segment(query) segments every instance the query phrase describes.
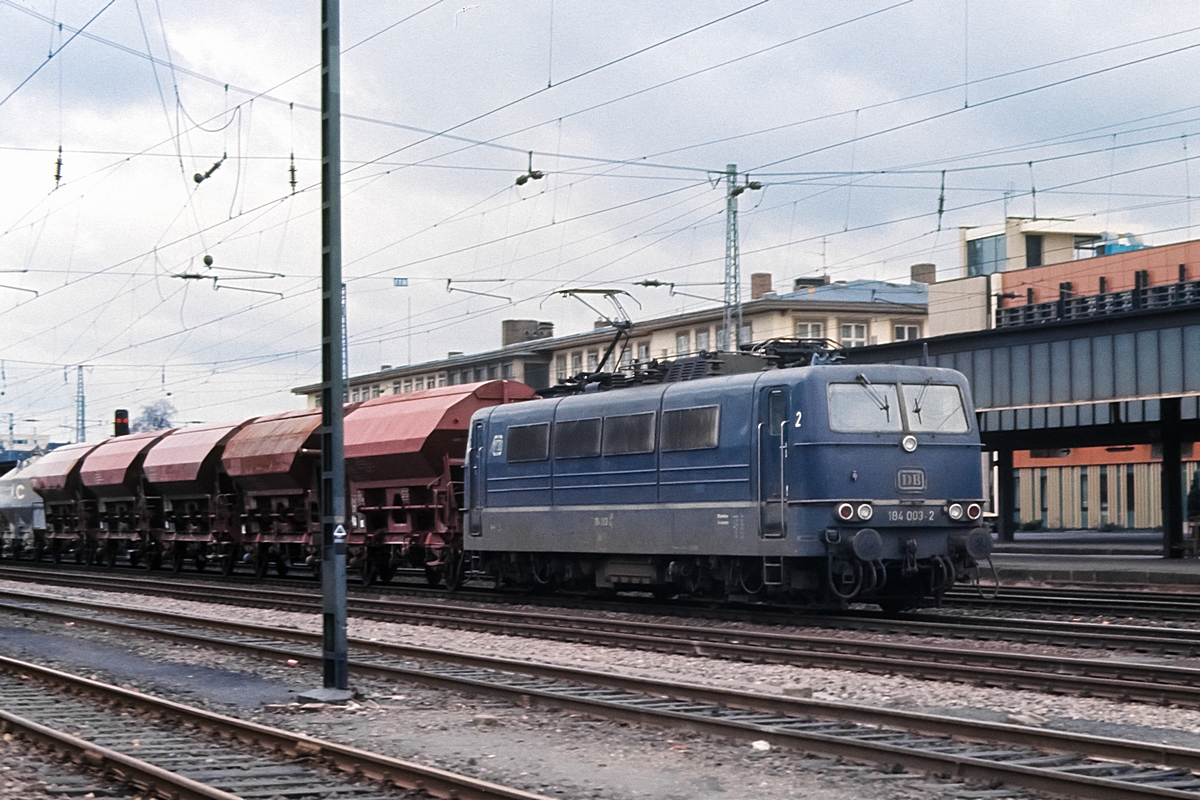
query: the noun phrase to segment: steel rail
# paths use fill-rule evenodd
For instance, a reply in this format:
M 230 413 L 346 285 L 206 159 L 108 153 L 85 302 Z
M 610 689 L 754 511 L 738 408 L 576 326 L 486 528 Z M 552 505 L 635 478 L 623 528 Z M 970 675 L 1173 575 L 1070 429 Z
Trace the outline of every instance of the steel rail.
M 356 674 L 415 683 L 439 689 L 499 696 L 526 706 L 544 705 L 642 724 L 648 723 L 740 738 L 764 739 L 776 745 L 933 772 L 949 772 L 962 778 L 986 781 L 999 779 L 1033 789 L 1096 798 L 1200 797 L 1200 750 L 1082 735 L 997 723 L 983 723 L 958 718 L 629 677 L 566 667 L 351 639 L 351 667 Z M 275 658 L 292 658 L 315 666 L 321 664 L 319 635 L 212 620 L 197 620 L 159 612 L 136 612 L 110 607 L 103 610 L 172 624 L 169 630 L 108 619 L 74 616 L 76 622 Z M 223 631 L 240 633 L 245 640 L 215 639 L 186 629 L 211 625 Z M 24 611 L 64 619 L 66 613 L 29 607 Z M 280 647 L 289 641 L 306 643 L 312 649 L 299 652 Z
M 0 671 L 26 682 L 33 678 L 71 693 L 90 695 L 125 711 L 136 711 L 172 719 L 189 728 L 307 762 L 316 762 L 356 779 L 365 778 L 386 788 L 394 787 L 404 791 L 424 792 L 436 797 L 466 800 L 550 800 L 543 796 L 434 768 L 277 728 L 241 720 L 8 657 L 0 656 Z M 237 800 L 237 796 L 220 791 L 122 754 L 108 751 L 78 736 L 73 744 L 67 735 L 56 735 L 43 724 L 40 729 L 28 726 L 14 714 L 5 714 L 3 723 L 34 737 L 45 737 L 59 747 L 74 751 L 83 762 L 99 767 L 106 767 L 134 782 L 145 780 L 147 787 L 171 786 L 159 796 L 197 798 L 208 800 Z

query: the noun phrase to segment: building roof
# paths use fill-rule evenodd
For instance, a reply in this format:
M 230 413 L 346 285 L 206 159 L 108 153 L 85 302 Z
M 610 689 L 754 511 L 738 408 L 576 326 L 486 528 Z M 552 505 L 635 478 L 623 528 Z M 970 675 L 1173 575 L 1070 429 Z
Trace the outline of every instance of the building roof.
M 774 299 L 788 301 L 831 303 L 883 303 L 922 306 L 928 303 L 928 285 L 923 283 L 897 284 L 873 280 L 855 280 L 853 281 L 841 281 L 819 286 L 804 288 L 789 293 L 764 295 L 764 299 Z

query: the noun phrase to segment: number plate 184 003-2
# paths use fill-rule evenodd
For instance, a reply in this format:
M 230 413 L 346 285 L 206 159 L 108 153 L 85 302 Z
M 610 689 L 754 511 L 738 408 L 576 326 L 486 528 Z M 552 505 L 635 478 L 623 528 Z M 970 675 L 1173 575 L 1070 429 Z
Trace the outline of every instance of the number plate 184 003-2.
M 877 507 L 872 522 L 881 525 L 920 525 L 939 524 L 945 521 L 943 509 L 939 507 L 919 506 Z

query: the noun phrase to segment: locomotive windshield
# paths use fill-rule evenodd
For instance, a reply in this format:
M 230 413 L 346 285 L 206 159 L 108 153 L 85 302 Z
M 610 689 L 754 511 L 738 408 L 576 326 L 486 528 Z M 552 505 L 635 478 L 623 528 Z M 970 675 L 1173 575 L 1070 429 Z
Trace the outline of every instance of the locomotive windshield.
M 918 384 L 902 384 L 898 390 L 895 384 L 872 383 L 862 375 L 856 383 L 830 383 L 827 390 L 830 429 L 839 432 L 885 433 L 906 431 L 932 433 L 965 433 L 970 430 L 959 387 L 951 384 L 934 384 L 930 381 Z M 901 413 L 901 395 L 905 414 Z
M 898 432 L 903 430 L 896 386 L 892 384 L 872 384 L 864 378 L 859 383 L 831 383 L 828 387 L 828 400 L 830 427 L 833 431 L 850 432 Z
M 923 384 L 902 384 L 902 389 L 905 399 L 909 431 L 920 432 L 966 433 L 969 428 L 958 386 L 927 382 Z

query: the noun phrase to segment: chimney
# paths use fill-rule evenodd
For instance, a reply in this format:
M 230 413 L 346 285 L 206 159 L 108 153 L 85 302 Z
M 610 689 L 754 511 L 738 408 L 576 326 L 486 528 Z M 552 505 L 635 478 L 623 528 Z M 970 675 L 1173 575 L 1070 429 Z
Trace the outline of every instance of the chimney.
M 751 273 L 751 300 L 759 300 L 765 294 L 773 292 L 772 281 L 772 275 L 769 273 Z
M 936 265 L 932 263 L 919 263 L 911 266 L 910 273 L 912 282 L 930 284 L 936 283 Z
M 521 344 L 538 339 L 551 338 L 553 334 L 553 322 L 541 322 L 534 320 L 502 320 L 502 346 Z

